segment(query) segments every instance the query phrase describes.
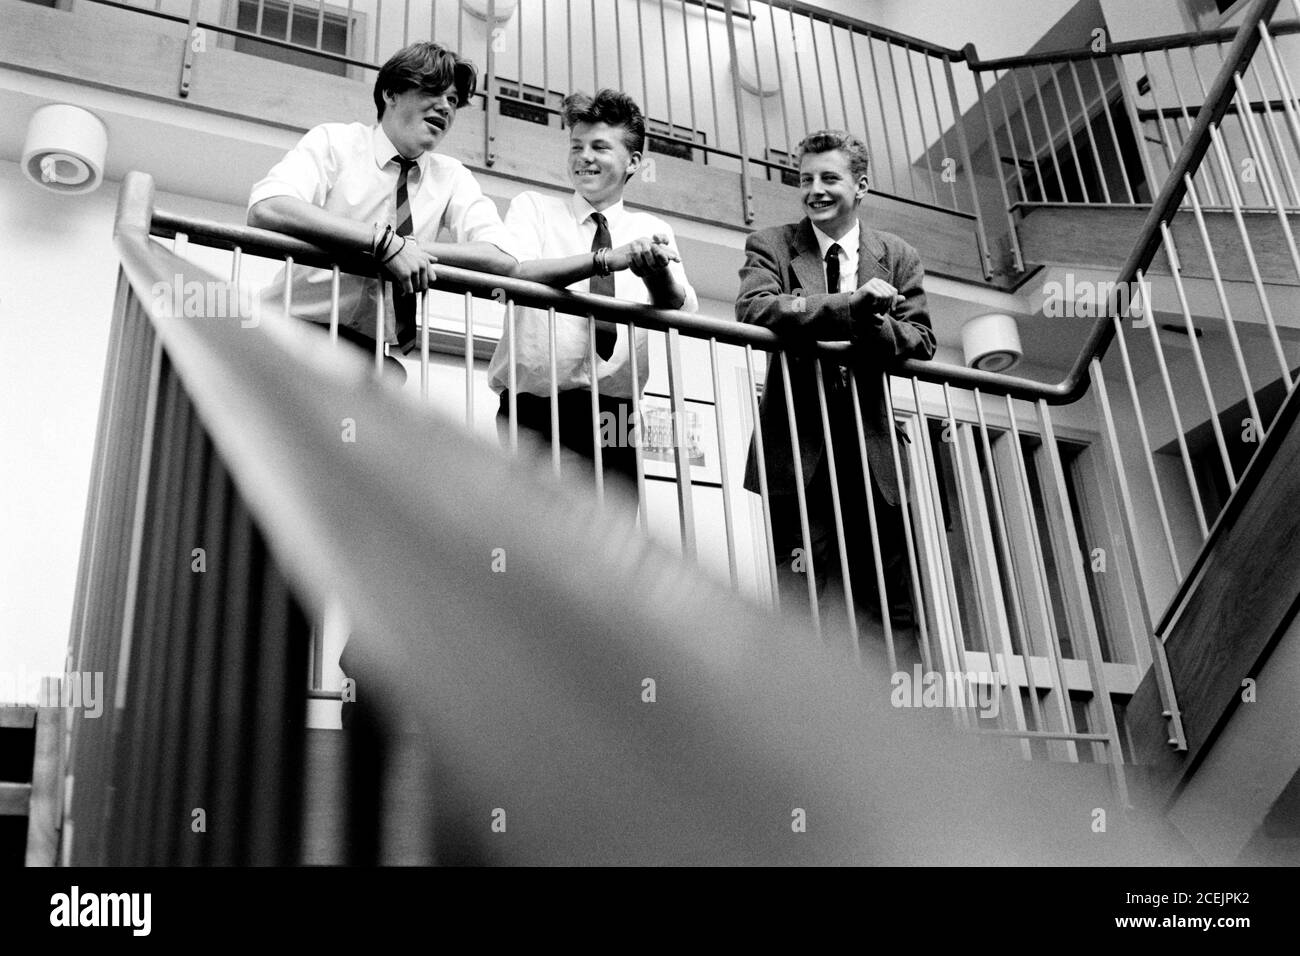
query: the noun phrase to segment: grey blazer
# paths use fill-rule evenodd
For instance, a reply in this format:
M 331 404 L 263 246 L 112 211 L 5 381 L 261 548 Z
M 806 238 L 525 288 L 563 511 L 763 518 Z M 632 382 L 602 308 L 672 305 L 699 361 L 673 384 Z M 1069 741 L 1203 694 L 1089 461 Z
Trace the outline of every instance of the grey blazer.
M 799 222 L 757 231 L 748 236 L 736 312 L 739 321 L 767 327 L 794 346 L 820 341 L 853 341 L 858 349 L 857 378 L 869 464 L 877 487 L 888 503 L 899 501 L 880 372 L 910 357 L 923 360 L 933 357 L 935 344 L 922 283 L 924 272 L 917 250 L 896 236 L 860 225 L 858 286 L 877 275 L 898 289 L 905 300 L 886 316 L 852 316 L 849 293 L 825 293 L 825 269 L 811 225 L 806 217 Z M 770 494 L 794 494 L 795 478 L 783 379 L 778 356 L 771 355 L 759 414 Z M 825 451 L 813 357 L 791 355 L 789 359 L 804 482 L 810 481 Z M 824 361 L 823 378 L 832 415 L 849 409 L 850 393 L 834 363 Z M 743 486 L 752 491 L 759 491 L 756 452 L 752 438 Z

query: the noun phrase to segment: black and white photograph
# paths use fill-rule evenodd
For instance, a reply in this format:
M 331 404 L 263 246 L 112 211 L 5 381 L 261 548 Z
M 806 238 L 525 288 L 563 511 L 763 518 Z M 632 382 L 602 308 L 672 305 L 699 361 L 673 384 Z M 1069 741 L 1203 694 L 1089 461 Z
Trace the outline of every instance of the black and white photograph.
M 1300 860 L 1300 136 L 1300 0 L 0 0 L 0 435 L 0 542 L 0 865 L 32 872 L 18 925 L 183 939 L 178 920 L 271 904 L 258 874 L 274 871 L 289 893 L 316 878 L 375 894 L 458 886 L 441 868 L 891 868 L 871 906 L 926 919 L 935 895 L 1027 909 L 1037 928 L 1123 935 L 1170 927 L 1237 941 L 1281 912 L 1249 882 Z M 1016 901 L 995 869 L 1044 868 Z

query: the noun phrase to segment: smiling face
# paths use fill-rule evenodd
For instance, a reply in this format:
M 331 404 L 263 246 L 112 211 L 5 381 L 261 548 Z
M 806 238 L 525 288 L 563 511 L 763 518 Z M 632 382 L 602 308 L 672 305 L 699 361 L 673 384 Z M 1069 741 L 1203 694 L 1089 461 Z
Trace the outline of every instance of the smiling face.
M 418 88 L 409 89 L 399 93 L 384 93 L 385 108 L 381 123 L 385 133 L 396 148 L 406 158 L 413 159 L 436 148 L 454 121 L 459 102 L 455 89 L 450 87 L 437 94 L 432 94 Z
M 598 211 L 621 200 L 627 177 L 640 167 L 641 154 L 629 150 L 624 139 L 625 129 L 607 124 L 578 122 L 571 129 L 568 168 L 569 178 L 575 189 Z
M 857 206 L 867 193 L 868 181 L 866 174 L 855 179 L 851 173 L 848 154 L 840 148 L 824 152 L 803 154 L 800 163 L 800 193 L 804 211 L 814 224 L 833 239 L 839 239 L 851 228 L 857 216 Z

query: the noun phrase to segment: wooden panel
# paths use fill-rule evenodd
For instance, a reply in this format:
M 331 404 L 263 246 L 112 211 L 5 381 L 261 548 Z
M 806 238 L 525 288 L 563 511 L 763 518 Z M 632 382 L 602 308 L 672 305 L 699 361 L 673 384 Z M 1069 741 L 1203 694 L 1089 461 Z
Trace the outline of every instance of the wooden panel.
M 1017 208 L 1019 235 L 1026 263 L 1119 269 L 1138 240 L 1139 232 L 1147 214 L 1147 207 L 1020 204 Z M 1261 275 L 1265 282 L 1292 285 L 1300 284 L 1289 255 L 1282 226 L 1274 212 L 1248 212 L 1243 214 Z M 1204 215 L 1220 272 L 1226 281 L 1252 281 L 1244 245 L 1232 212 L 1207 210 Z M 1178 212 L 1171 226 L 1183 275 L 1190 277 L 1211 278 L 1209 259 L 1192 212 Z M 1153 274 L 1171 274 L 1167 259 L 1161 251 L 1148 271 Z M 1300 234 L 1300 214 L 1288 215 L 1293 234 Z
M 1175 612 L 1166 639 L 1166 652 L 1189 746 L 1184 754 L 1168 748 L 1166 728 L 1153 679 L 1149 671 L 1129 705 L 1127 716 L 1138 762 L 1148 765 L 1149 797 L 1162 804 L 1172 800 L 1240 701 L 1241 681 L 1262 667 L 1275 641 L 1293 618 L 1300 589 L 1300 563 L 1293 560 L 1300 533 L 1300 511 L 1288 505 L 1300 496 L 1300 430 L 1295 427 L 1300 393 L 1291 396 L 1212 535 Z

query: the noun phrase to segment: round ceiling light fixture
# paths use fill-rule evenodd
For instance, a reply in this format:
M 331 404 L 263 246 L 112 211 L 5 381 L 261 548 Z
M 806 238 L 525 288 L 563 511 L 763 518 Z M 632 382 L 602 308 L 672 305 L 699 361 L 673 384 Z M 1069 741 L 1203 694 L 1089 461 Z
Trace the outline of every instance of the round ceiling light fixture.
M 961 337 L 965 364 L 969 367 L 988 372 L 1006 372 L 1021 360 L 1023 354 L 1016 321 L 1012 316 L 1002 313 L 991 313 L 970 319 L 962 326 Z
M 106 127 L 95 115 L 79 107 L 62 104 L 51 104 L 36 110 L 30 118 L 22 155 L 22 168 L 27 177 L 42 187 L 55 192 L 75 194 L 93 191 L 102 181 L 108 140 Z

